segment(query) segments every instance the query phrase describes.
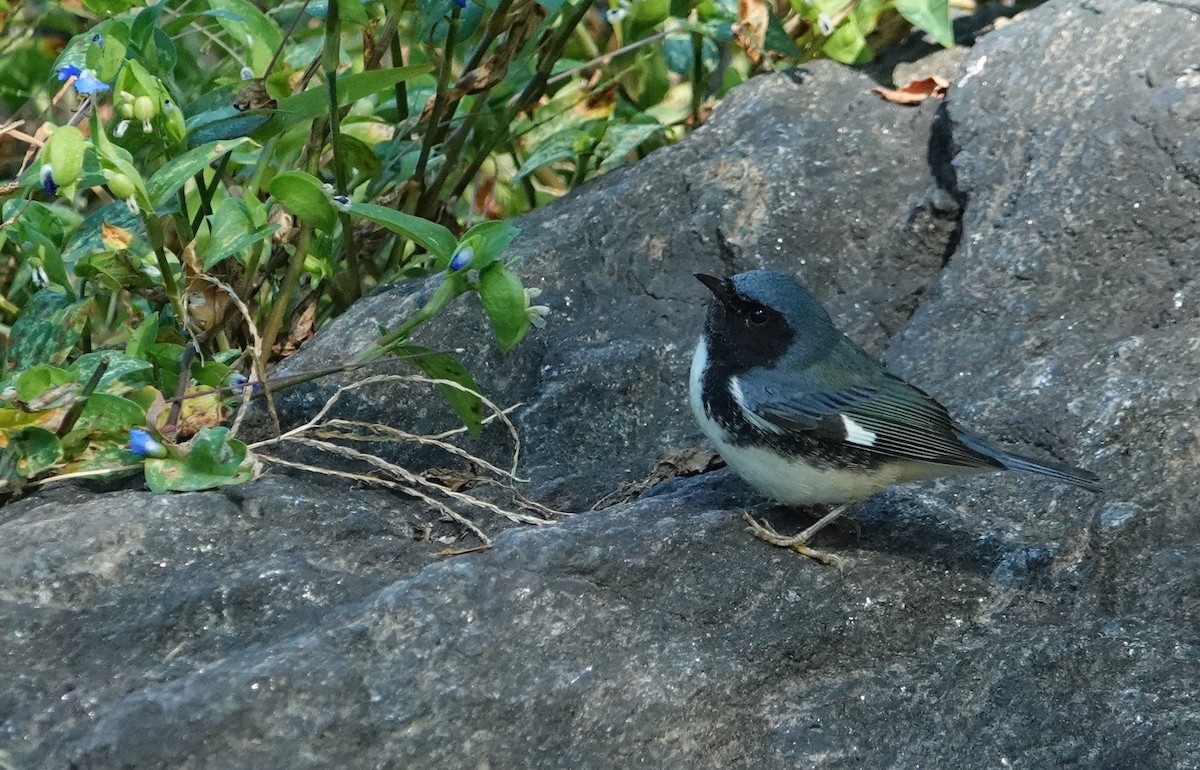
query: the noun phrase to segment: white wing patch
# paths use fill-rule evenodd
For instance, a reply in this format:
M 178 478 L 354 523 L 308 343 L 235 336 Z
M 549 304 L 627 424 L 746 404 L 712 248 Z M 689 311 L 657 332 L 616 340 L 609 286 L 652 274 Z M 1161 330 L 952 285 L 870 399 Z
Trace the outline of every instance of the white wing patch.
M 870 447 L 875 444 L 877 437 L 876 433 L 867 429 L 845 414 L 840 415 L 842 420 L 846 434 L 846 441 L 863 446 Z
M 745 399 L 738 377 L 731 377 L 729 384 L 730 393 L 743 416 L 750 422 L 760 429 L 770 432 L 779 434 L 784 433 L 784 429 L 760 416 L 746 406 Z

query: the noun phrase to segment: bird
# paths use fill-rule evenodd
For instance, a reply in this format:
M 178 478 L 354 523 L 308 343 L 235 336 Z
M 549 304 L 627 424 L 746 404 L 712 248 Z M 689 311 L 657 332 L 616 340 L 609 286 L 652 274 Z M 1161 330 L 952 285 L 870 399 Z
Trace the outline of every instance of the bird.
M 825 308 L 796 280 L 772 270 L 753 270 L 728 277 L 694 274 L 713 294 L 691 365 L 689 384 L 689 403 L 699 426 L 727 464 L 760 494 L 789 506 L 834 505 L 828 513 L 796 536 L 784 536 L 745 513 L 750 530 L 757 538 L 827 563 L 838 563 L 836 556 L 808 547 L 810 539 L 856 504 L 898 483 L 994 471 L 1013 471 L 1038 475 L 1093 492 L 1101 492 L 1100 479 L 1090 471 L 1010 452 L 961 426 L 936 399 L 893 373 L 837 329 Z

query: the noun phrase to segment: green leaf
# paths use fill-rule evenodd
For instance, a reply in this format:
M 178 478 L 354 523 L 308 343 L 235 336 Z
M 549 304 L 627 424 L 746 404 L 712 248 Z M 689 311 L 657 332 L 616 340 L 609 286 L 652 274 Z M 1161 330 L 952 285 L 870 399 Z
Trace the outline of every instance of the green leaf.
M 526 300 L 522 284 L 519 278 L 502 264 L 497 261 L 480 271 L 478 290 L 486 313 L 491 321 L 498 346 L 502 352 L 508 352 L 527 332 L 531 324 L 525 312 Z
M 143 458 L 127 450 L 124 442 L 92 440 L 85 444 L 57 470 L 61 474 L 116 468 L 124 466 L 141 464 Z M 131 475 L 137 471 L 131 470 L 122 473 L 106 476 L 111 479 Z M 68 438 L 76 438 L 73 432 Z
M 122 200 L 101 207 L 90 214 L 79 227 L 68 249 L 63 255 L 63 260 L 67 266 L 73 266 L 93 252 L 107 249 L 102 237 L 103 231 L 102 225 L 106 223 L 134 233 L 136 239 L 129 249 L 135 253 L 144 253 L 149 248 L 142 235 L 144 231 L 142 221 L 138 216 L 131 214 L 126 204 Z
M 870 60 L 871 53 L 865 39 L 865 34 L 860 29 L 858 21 L 854 14 L 849 14 L 821 47 L 821 52 L 830 59 L 846 64 L 864 63 Z
M 392 231 L 402 235 L 417 243 L 447 264 L 454 252 L 457 243 L 452 233 L 442 225 L 392 209 L 374 204 L 356 202 L 351 204 L 349 208 L 351 214 L 377 223 Z
M 455 248 L 455 253 L 464 248 L 470 248 L 475 254 L 471 264 L 477 268 L 482 268 L 499 259 L 511 241 L 519 234 L 520 230 L 505 221 L 485 221 L 474 226 L 466 232 Z M 448 267 L 448 263 L 438 263 L 439 270 Z
M 177 387 L 180 371 L 180 364 L 183 354 L 183 346 L 172 342 L 156 342 L 147 346 L 145 356 L 154 368 L 154 376 L 161 391 L 165 393 L 174 393 Z
M 395 84 L 428 73 L 433 69 L 429 64 L 369 71 L 344 76 L 337 79 L 337 86 L 339 106 L 350 104 L 360 99 L 392 88 Z M 301 120 L 312 118 L 329 112 L 328 91 L 324 85 L 318 85 L 294 96 L 279 101 L 277 112 L 282 116 L 285 127 Z
M 152 368 L 150 363 L 140 358 L 136 358 L 114 350 L 90 352 L 79 357 L 67 368 L 77 375 L 77 382 L 85 383 L 89 381 L 102 359 L 107 358 L 108 362 L 95 391 L 116 392 L 142 385 L 148 378 L 146 374 L 139 374 Z M 144 321 L 140 329 L 148 325 Z
M 339 137 L 340 151 L 340 157 L 347 167 L 355 169 L 360 173 L 369 176 L 376 176 L 380 170 L 381 164 L 379 158 L 368 145 L 351 135 L 344 133 Z
M 948 0 L 895 0 L 893 4 L 897 12 L 915 26 L 928 33 L 942 46 L 949 48 L 955 44 Z
M 35 293 L 26 303 L 11 329 L 6 365 L 8 371 L 20 371 L 41 363 L 59 364 L 65 361 L 81 336 L 84 324 L 94 308 L 94 301 L 90 298 L 73 302 L 61 293 L 48 288 Z
M 4 203 L 3 215 L 6 222 L 5 229 L 11 228 L 15 235 L 12 240 L 18 244 L 34 235 L 39 235 L 46 239 L 53 247 L 60 248 L 64 241 L 64 227 L 59 215 L 50 207 L 36 201 L 20 199 L 12 199 Z
M 247 449 L 243 442 L 228 437 L 228 429 L 224 427 L 203 428 L 190 442 L 188 454 L 181 458 L 147 459 L 145 463 L 145 476 L 148 487 L 154 492 L 179 491 L 196 491 L 245 482 L 252 477 L 252 468 L 247 462 Z
M 93 393 L 87 400 L 72 432 L 83 431 L 90 433 L 108 432 L 113 433 L 126 431 L 130 428 L 144 426 L 146 421 L 146 413 L 140 406 L 131 400 L 107 393 Z
M 224 85 L 206 93 L 184 106 L 185 124 L 189 142 L 194 145 L 250 135 L 270 120 L 272 115 L 270 111 L 260 109 L 241 111 L 232 106 L 235 96 L 246 84 L 241 81 Z
M 155 172 L 146 183 L 147 192 L 152 206 L 156 209 L 164 205 L 174 193 L 196 174 L 223 155 L 249 143 L 250 139 L 238 138 L 230 140 L 212 142 L 195 148 L 176 157 Z
M 363 7 L 363 3 L 359 0 L 337 0 L 339 19 L 343 28 L 348 25 L 365 25 L 370 21 Z
M 134 259 L 127 249 L 115 251 L 110 250 L 94 252 L 80 259 L 75 265 L 74 272 L 79 277 L 97 281 L 111 291 L 115 292 L 125 289 L 146 289 L 155 286 L 156 282 L 143 268 L 139 260 Z
M 427 377 L 452 381 L 478 392 L 478 386 L 466 368 L 452 355 L 427 348 L 416 346 L 404 345 L 394 349 L 395 354 L 417 366 Z M 481 399 L 473 393 L 468 393 L 447 385 L 437 385 L 438 390 L 464 423 L 472 437 L 478 438 L 481 431 L 484 408 Z
M 768 25 L 764 37 L 763 48 L 768 51 L 772 51 L 793 59 L 797 59 L 802 55 L 792 37 L 788 34 L 775 10 L 768 5 Z
M 256 228 L 245 201 L 232 197 L 226 197 L 218 205 L 214 214 L 209 218 L 211 231 L 211 235 L 203 255 L 203 265 L 206 271 L 227 257 L 236 254 L 240 255 L 245 249 L 269 237 L 280 226 L 272 224 Z
M 88 10 L 101 17 L 112 16 L 122 13 L 136 5 L 140 5 L 139 0 L 85 0 L 84 5 Z
M 60 441 L 54 433 L 39 427 L 27 427 L 7 435 L 9 448 L 15 452 L 16 470 L 24 478 L 31 479 L 51 468 L 62 460 L 63 455 Z
M 540 142 L 537 146 L 525 159 L 518 170 L 513 180 L 515 184 L 533 172 L 547 165 L 566 160 L 575 161 L 577 157 L 575 146 L 576 139 L 586 129 L 582 126 L 571 126 L 554 134 Z
M 610 127 L 600 148 L 599 154 L 604 158 L 599 168 L 606 170 L 620 165 L 630 153 L 634 152 L 641 144 L 663 131 L 665 127 L 657 123 L 650 124 L 631 124 L 615 125 Z
M 215 15 L 219 24 L 238 42 L 237 49 L 245 50 L 241 47 L 249 43 L 250 49 L 249 64 L 254 73 L 261 76 L 270 62 L 275 50 L 282 42 L 282 31 L 273 21 L 248 0 L 207 0 L 210 10 L 223 12 Z
M 193 365 L 192 376 L 198 385 L 210 388 L 218 388 L 225 385 L 233 371 L 229 365 L 213 360 L 209 360 Z
M 275 176 L 267 186 L 273 197 L 301 220 L 327 232 L 333 232 L 337 223 L 337 213 L 329 197 L 324 190 L 320 181 L 308 173 L 300 171 L 286 171 Z
M 244 249 L 267 239 L 279 228 L 279 224 L 269 224 L 255 229 L 237 234 L 232 240 L 210 240 L 209 247 L 204 256 L 203 266 L 206 271 L 229 256 L 241 253 Z
M 131 358 L 144 360 L 148 359 L 148 348 L 156 342 L 159 328 L 159 318 L 157 314 L 152 313 L 143 318 L 140 324 L 131 331 L 125 349 L 125 355 Z
M 67 370 L 45 364 L 39 364 L 17 374 L 12 381 L 12 385 L 16 388 L 19 400 L 26 403 L 30 402 L 53 389 L 66 384 L 78 382 L 78 375 Z

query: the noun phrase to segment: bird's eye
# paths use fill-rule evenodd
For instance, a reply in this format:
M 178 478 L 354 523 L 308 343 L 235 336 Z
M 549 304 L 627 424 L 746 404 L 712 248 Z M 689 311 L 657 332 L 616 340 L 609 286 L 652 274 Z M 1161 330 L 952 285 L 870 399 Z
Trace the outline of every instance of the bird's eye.
M 766 310 L 762 308 L 755 308 L 748 313 L 747 318 L 752 325 L 759 326 L 765 325 L 769 321 L 769 316 Z

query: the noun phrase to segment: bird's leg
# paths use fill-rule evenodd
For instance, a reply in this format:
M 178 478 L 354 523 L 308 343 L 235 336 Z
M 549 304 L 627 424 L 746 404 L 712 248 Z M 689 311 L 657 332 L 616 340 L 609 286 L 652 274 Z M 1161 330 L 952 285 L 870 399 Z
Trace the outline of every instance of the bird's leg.
M 824 564 L 833 564 L 841 568 L 841 560 L 828 553 L 809 548 L 806 543 L 815 535 L 850 509 L 851 504 L 844 504 L 835 507 L 815 523 L 797 535 L 788 537 L 779 534 L 765 520 L 760 523 L 747 513 L 742 514 L 748 525 L 748 530 L 757 538 L 774 545 L 791 549 L 800 554 L 817 560 Z

